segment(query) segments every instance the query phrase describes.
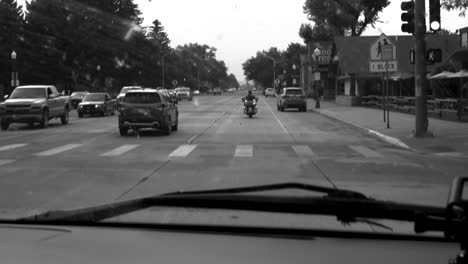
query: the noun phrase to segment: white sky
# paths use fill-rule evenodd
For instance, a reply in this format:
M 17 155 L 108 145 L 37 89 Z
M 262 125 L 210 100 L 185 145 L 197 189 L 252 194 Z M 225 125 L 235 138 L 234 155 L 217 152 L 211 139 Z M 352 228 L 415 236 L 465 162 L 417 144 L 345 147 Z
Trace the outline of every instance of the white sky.
M 247 59 L 255 55 L 258 50 L 265 50 L 271 47 L 277 47 L 284 50 L 290 42 L 298 42 L 303 43 L 298 34 L 301 23 L 308 22 L 302 8 L 305 0 L 155 0 L 135 0 L 139 5 L 144 17 L 144 25 L 148 25 L 155 19 L 159 19 L 165 28 L 171 40 L 171 47 L 191 42 L 196 42 L 216 47 L 218 59 L 224 60 L 230 73 L 234 73 L 240 82 L 244 82 L 242 63 Z M 383 23 L 378 24 L 375 29 L 369 27 L 363 35 L 379 35 L 383 32 L 388 35 L 401 35 L 400 5 L 403 0 L 391 0 L 391 4 L 379 15 Z M 468 26 L 468 18 L 458 17 L 458 12 L 448 12 L 442 11 L 442 27 L 454 31 L 461 27 Z M 24 3 L 24 0 L 19 0 L 18 3 Z

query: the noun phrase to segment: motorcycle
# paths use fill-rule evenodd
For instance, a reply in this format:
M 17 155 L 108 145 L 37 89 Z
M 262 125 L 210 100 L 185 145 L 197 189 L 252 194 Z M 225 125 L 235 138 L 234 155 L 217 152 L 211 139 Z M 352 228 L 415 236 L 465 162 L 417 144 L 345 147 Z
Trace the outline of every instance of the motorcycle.
M 244 98 L 242 98 L 242 100 L 244 104 L 244 114 L 248 115 L 250 119 L 251 118 L 257 113 L 256 103 L 257 105 L 258 99 L 258 98 L 253 99 L 255 100 L 247 100 Z

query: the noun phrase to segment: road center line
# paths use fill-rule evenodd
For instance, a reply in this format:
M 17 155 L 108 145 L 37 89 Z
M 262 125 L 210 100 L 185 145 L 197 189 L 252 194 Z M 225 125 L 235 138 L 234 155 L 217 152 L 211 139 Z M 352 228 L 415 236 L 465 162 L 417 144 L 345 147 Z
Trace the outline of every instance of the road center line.
M 51 149 L 46 151 L 41 152 L 34 154 L 37 156 L 50 156 L 63 152 L 76 148 L 82 145 L 83 144 L 68 144 L 63 146 Z
M 191 153 L 197 146 L 196 144 L 194 145 L 182 145 L 180 146 L 175 150 L 171 153 L 170 152 L 169 157 L 185 157 Z
M 4 151 L 18 148 L 28 145 L 26 144 L 10 144 L 12 145 L 8 145 L 1 147 L 0 146 L 0 151 Z
M 114 156 L 118 156 L 123 154 L 133 149 L 134 149 L 141 145 L 139 144 L 126 144 L 121 146 L 104 153 L 99 156 L 103 156 L 108 157 Z
M 384 157 L 380 154 L 366 147 L 362 146 L 354 145 L 352 145 L 348 147 L 355 151 L 359 153 L 368 158 L 381 158 Z
M 237 157 L 252 157 L 253 155 L 253 146 L 251 145 L 238 145 L 236 148 L 234 156 Z

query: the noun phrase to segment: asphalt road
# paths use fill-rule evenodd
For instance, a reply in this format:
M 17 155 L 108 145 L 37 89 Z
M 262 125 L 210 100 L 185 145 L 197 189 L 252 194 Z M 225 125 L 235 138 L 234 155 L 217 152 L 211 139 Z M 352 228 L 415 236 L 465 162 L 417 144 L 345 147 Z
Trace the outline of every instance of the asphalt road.
M 33 128 L 20 124 L 13 124 L 9 130 L 0 133 L 0 217 L 24 216 L 53 209 L 70 209 L 174 191 L 220 188 L 286 182 L 302 182 L 357 190 L 375 198 L 415 203 L 445 205 L 449 186 L 453 177 L 464 175 L 466 160 L 447 157 L 436 157 L 395 148 L 342 123 L 332 120 L 312 111 L 312 105 L 306 113 L 293 111 L 279 112 L 276 108 L 276 99 L 260 97 L 258 115 L 250 119 L 242 113 L 241 93 L 218 96 L 199 95 L 191 102 L 184 101 L 179 104 L 179 130 L 168 137 L 156 131 L 144 131 L 124 137 L 119 136 L 116 116 L 78 118 L 75 110 L 71 113 L 70 124 L 63 126 L 59 120 L 52 120 L 48 129 Z

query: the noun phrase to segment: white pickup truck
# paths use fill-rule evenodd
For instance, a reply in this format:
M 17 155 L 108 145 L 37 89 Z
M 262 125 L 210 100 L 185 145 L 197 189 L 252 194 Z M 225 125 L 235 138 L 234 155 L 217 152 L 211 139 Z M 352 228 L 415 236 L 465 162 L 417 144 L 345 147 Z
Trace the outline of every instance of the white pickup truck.
M 60 118 L 62 124 L 67 124 L 69 120 L 70 102 L 70 97 L 59 94 L 55 86 L 49 85 L 30 85 L 28 86 L 19 86 L 14 89 L 10 96 L 5 96 L 6 101 L 1 103 L 0 104 L 0 122 L 2 130 L 8 130 L 10 123 L 27 123 L 33 126 L 35 122 L 38 122 L 41 128 L 47 127 L 50 119 L 56 118 Z

